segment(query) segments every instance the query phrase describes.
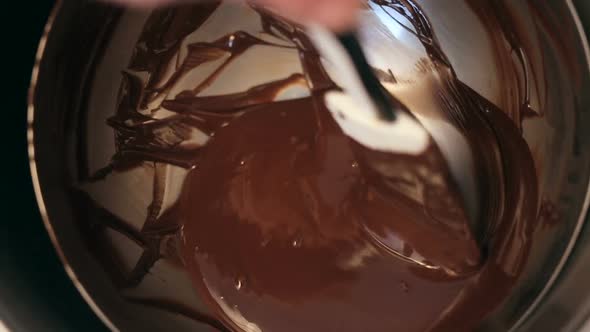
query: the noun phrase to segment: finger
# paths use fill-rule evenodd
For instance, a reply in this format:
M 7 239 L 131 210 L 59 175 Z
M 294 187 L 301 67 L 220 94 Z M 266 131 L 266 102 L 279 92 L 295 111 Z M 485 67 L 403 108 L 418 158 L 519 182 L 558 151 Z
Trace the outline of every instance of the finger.
M 358 11 L 362 4 L 362 0 L 256 0 L 254 1 L 270 9 L 279 15 L 303 24 L 312 22 L 323 25 L 330 29 L 337 31 L 343 31 L 351 28 L 356 23 Z
M 261 5 L 267 7 L 278 14 L 292 20 L 303 24 L 312 22 L 323 25 L 330 29 L 337 31 L 342 31 L 348 29 L 356 23 L 357 11 L 363 0 L 253 0 L 253 2 Z M 173 4 L 190 2 L 192 0 L 105 0 L 117 4 L 124 5 L 133 7 L 146 8 Z
M 184 0 L 102 0 L 104 1 L 120 5 L 136 8 L 150 8 L 160 6 L 171 5 L 169 4 L 188 2 Z
M 349 29 L 356 24 L 358 16 L 358 11 L 361 4 L 360 0 L 313 0 L 313 10 L 309 11 L 307 19 L 313 22 L 319 23 L 335 31 L 344 31 Z
M 254 2 L 261 5 L 270 10 L 278 15 L 299 23 L 305 23 L 306 19 L 309 15 L 310 9 L 311 6 L 308 5 L 309 1 L 305 0 L 255 0 Z

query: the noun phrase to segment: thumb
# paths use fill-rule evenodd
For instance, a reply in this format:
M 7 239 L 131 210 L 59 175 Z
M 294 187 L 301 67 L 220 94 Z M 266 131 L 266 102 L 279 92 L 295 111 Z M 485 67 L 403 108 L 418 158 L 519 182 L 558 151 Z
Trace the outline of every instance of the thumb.
M 288 18 L 301 23 L 305 23 L 312 22 L 326 26 L 328 28 L 339 31 L 346 30 L 356 23 L 356 11 L 361 6 L 362 0 L 251 0 L 255 3 L 268 7 L 272 10 Z M 104 0 L 115 4 L 138 8 L 150 8 L 174 4 L 185 3 L 189 3 L 192 1 L 208 1 L 206 0 Z M 241 0 L 231 0 L 236 2 Z

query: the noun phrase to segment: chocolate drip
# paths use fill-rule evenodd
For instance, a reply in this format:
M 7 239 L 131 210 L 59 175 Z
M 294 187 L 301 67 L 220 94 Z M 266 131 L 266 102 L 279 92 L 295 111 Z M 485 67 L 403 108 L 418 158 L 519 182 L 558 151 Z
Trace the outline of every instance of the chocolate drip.
M 493 0 L 484 4 L 470 1 L 467 2 L 479 17 L 487 22 L 486 27 L 492 40 L 495 44 L 496 50 L 508 49 L 508 52 L 498 52 L 497 56 L 503 76 L 503 81 L 506 91 L 504 95 L 508 100 L 504 101 L 505 110 L 517 125 L 522 129 L 523 122 L 526 118 L 544 116 L 543 109 L 533 109 L 531 102 L 532 94 L 534 88 L 542 103 L 545 91 L 539 90 L 539 83 L 534 84 L 534 79 L 538 80 L 542 79 L 535 70 L 535 59 L 530 57 L 535 51 L 531 45 L 524 41 L 521 36 L 523 28 L 510 10 L 506 2 L 499 0 Z M 527 7 L 534 11 L 537 6 L 530 3 Z M 508 92 L 512 90 L 517 91 L 516 95 Z M 547 81 L 542 83 L 547 85 Z
M 149 91 L 161 84 L 161 80 L 167 70 L 175 64 L 174 58 L 177 54 L 185 38 L 203 24 L 219 6 L 220 1 L 209 1 L 198 6 L 186 7 L 184 11 L 158 11 L 151 15 L 146 24 L 146 28 L 141 35 L 135 48 L 133 56 L 130 63 L 129 70 L 137 72 L 146 72 L 150 75 L 145 88 Z M 149 100 L 145 100 L 142 105 L 144 108 Z
M 407 19 L 412 24 L 413 29 L 399 22 L 398 23 L 416 36 L 420 41 L 424 47 L 429 57 L 436 63 L 446 66 L 449 70 L 454 71 L 454 70 L 448 58 L 441 48 L 434 32 L 430 21 L 419 5 L 415 1 L 409 0 L 370 0 L 374 3 L 380 6 L 393 20 L 397 21 L 394 17 L 389 14 L 385 8 L 389 8 L 395 11 Z
M 113 159 L 113 163 L 96 174 L 91 178 L 101 178 L 114 169 L 120 170 L 145 160 L 169 163 L 189 168 L 195 164 L 201 144 L 187 143 L 195 128 L 209 135 L 248 108 L 261 103 L 268 103 L 283 89 L 296 82 L 309 82 L 302 80 L 301 74 L 295 74 L 285 79 L 260 85 L 242 93 L 218 96 L 199 97 L 198 94 L 212 83 L 225 68 L 235 59 L 253 46 L 262 45 L 284 48 L 290 47 L 267 42 L 242 31 L 235 32 L 210 43 L 195 43 L 187 45 L 188 53 L 185 59 L 166 82 L 160 84 L 163 74 L 161 67 L 170 66 L 171 59 L 154 50 L 144 51 L 144 45 L 155 44 L 166 52 L 173 50 L 177 53 L 179 46 L 188 33 L 182 28 L 174 33 L 154 32 L 159 38 L 147 40 L 144 35 L 140 39 L 130 69 L 137 71 L 149 70 L 153 66 L 160 66 L 150 74 L 146 84 L 138 76 L 128 72 L 123 72 L 124 80 L 117 114 L 108 120 L 108 124 L 116 130 L 117 152 Z M 189 71 L 207 62 L 219 59 L 228 54 L 228 58 L 192 90 L 180 93 L 174 100 L 164 99 L 155 110 L 162 108 L 179 114 L 165 119 L 157 119 L 143 112 L 150 103 L 162 96 L 166 97 L 170 89 Z M 313 54 L 315 61 L 311 66 L 305 66 L 305 73 L 318 77 L 320 82 L 326 87 L 333 85 L 319 64 L 319 56 L 309 41 L 305 37 L 307 48 L 302 51 L 302 55 Z M 150 20 L 159 22 L 149 29 L 168 27 L 165 23 L 174 25 L 174 18 L 178 14 L 165 13 L 161 19 L 154 15 Z M 303 41 L 303 32 L 293 33 L 291 42 Z M 202 23 L 207 17 L 199 16 L 197 21 Z M 216 8 L 207 6 L 204 11 Z M 187 107 L 193 111 L 187 113 Z
M 221 38 L 211 43 L 195 43 L 187 46 L 188 54 L 183 63 L 174 73 L 170 79 L 160 88 L 155 89 L 154 93 L 158 94 L 168 90 L 176 84 L 180 78 L 188 72 L 204 63 L 220 59 L 227 55 L 227 59 L 210 75 L 203 81 L 190 91 L 186 91 L 180 94 L 179 97 L 193 96 L 198 94 L 206 88 L 210 86 L 223 71 L 234 60 L 253 46 L 260 45 L 272 46 L 282 48 L 290 48 L 290 47 L 267 42 L 251 35 L 243 31 L 238 31 Z
M 510 13 L 506 6 L 506 4 L 501 1 L 496 0 L 489 3 L 495 15 L 499 21 L 499 25 L 502 29 L 503 35 L 510 46 L 512 53 L 516 56 L 521 72 L 517 77 L 519 78 L 520 95 L 521 105 L 520 115 L 521 117 L 520 122 L 522 126 L 522 120 L 527 117 L 536 116 L 537 112 L 532 109 L 531 102 L 531 83 L 532 77 L 530 60 L 526 52 L 515 27 L 514 20 L 510 17 Z
M 272 102 L 281 91 L 295 84 L 306 84 L 307 82 L 302 74 L 294 74 L 285 79 L 256 86 L 245 91 L 233 94 L 217 96 L 196 97 L 188 95 L 179 96 L 173 100 L 165 100 L 161 105 L 167 109 L 182 114 L 189 114 L 197 116 L 201 116 L 207 114 L 217 115 L 221 117 L 228 115 L 233 115 L 249 107 Z
M 537 222 L 537 184 L 530 152 L 519 131 L 521 117 L 510 119 L 500 109 L 458 80 L 450 61 L 439 44 L 432 25 L 422 8 L 414 0 L 371 0 L 385 11 L 393 10 L 407 19 L 412 26 L 406 26 L 421 42 L 429 57 L 422 70 L 438 73 L 441 83 L 434 96 L 447 117 L 469 140 L 476 157 L 475 166 L 481 190 L 481 219 L 476 229 L 470 229 L 440 152 L 433 146 L 420 157 L 385 154 L 365 149 L 343 134 L 322 102 L 325 91 L 338 89 L 323 67 L 320 56 L 301 27 L 258 7 L 252 7 L 261 17 L 262 33 L 258 37 L 239 30 L 210 43 L 200 42 L 186 45 L 187 56 L 182 60 L 179 54 L 187 36 L 200 27 L 219 4 L 213 3 L 156 11 L 147 22 L 123 81 L 117 112 L 107 123 L 115 130 L 116 153 L 111 164 L 95 174 L 93 180 L 152 161 L 155 166 L 153 200 L 144 226 L 138 233 L 111 215 L 96 224 L 122 233 L 144 248 L 144 253 L 129 277 L 112 272 L 121 289 L 137 285 L 159 258 L 185 265 L 199 293 L 219 319 L 219 323 L 188 308 L 163 301 L 131 299 L 207 323 L 221 330 L 242 331 L 245 323 L 265 331 L 389 331 L 401 327 L 406 331 L 470 331 L 504 301 L 524 268 Z M 296 49 L 304 71 L 233 94 L 201 95 L 234 60 L 255 46 Z M 178 202 L 162 214 L 165 162 L 191 169 Z M 220 64 L 204 79 L 173 97 L 170 93 L 190 71 L 212 61 Z M 306 86 L 310 96 L 276 102 L 282 92 L 296 85 Z M 518 37 L 503 31 L 513 50 L 520 50 L 523 69 L 528 65 Z M 375 70 L 382 80 L 397 83 L 394 73 Z M 525 84 L 522 104 L 530 105 L 529 83 Z M 281 40 L 281 44 L 265 41 L 263 33 Z M 441 252 L 440 243 L 449 244 Z M 160 112 L 171 113 L 161 119 Z
M 320 55 L 311 41 L 307 36 L 304 30 L 301 26 L 286 21 L 260 7 L 254 7 L 260 14 L 263 31 L 271 35 L 284 40 L 292 42 L 296 45 L 299 53 L 306 81 L 312 91 L 317 93 L 323 91 L 336 88 L 334 83 L 326 72 L 321 63 Z

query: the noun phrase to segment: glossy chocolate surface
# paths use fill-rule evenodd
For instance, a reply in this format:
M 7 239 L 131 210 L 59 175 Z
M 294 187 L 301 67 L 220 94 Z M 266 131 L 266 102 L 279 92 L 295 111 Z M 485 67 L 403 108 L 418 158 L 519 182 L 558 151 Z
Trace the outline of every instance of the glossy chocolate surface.
M 522 134 L 522 117 L 543 116 L 530 105 L 528 76 L 506 78 L 507 85 L 522 86 L 518 111 L 501 109 L 462 82 L 438 41 L 427 15 L 416 1 L 376 0 L 371 4 L 403 16 L 429 56 L 420 63 L 420 72 L 436 78 L 431 97 L 447 120 L 468 138 L 475 155 L 482 211 L 474 229 L 469 224 L 447 167 L 435 144 L 419 156 L 389 154 L 366 149 L 342 133 L 323 102 L 324 93 L 338 88 L 302 28 L 255 6 L 263 28 L 259 36 L 240 30 L 209 42 L 183 43 L 188 35 L 203 25 L 220 4 L 214 3 L 155 11 L 147 21 L 124 77 L 117 112 L 107 123 L 114 129 L 117 152 L 109 165 L 88 177 L 92 183 L 147 162 L 173 164 L 190 170 L 177 203 L 163 212 L 161 196 L 156 185 L 147 220 L 140 232 L 127 228 L 112 214 L 109 225 L 134 238 L 146 249 L 134 270 L 120 285 L 139 283 L 161 256 L 171 257 L 188 270 L 198 295 L 204 299 L 215 318 L 185 309 L 183 314 L 222 330 L 249 331 L 470 331 L 503 303 L 525 266 L 534 233 L 541 218 L 535 162 Z M 297 50 L 303 71 L 238 92 L 220 95 L 203 95 L 229 65 L 255 46 Z M 213 63 L 215 67 L 194 84 L 173 95 L 172 91 L 193 69 Z M 499 36 L 518 54 L 516 68 L 528 64 L 526 50 L 512 30 Z M 491 27 L 508 25 L 505 9 L 492 6 L 481 18 Z M 305 97 L 286 98 L 282 95 L 294 86 L 309 91 Z M 392 73 L 376 71 L 383 82 L 399 83 Z M 166 118 L 154 117 L 154 109 L 169 112 Z M 408 104 L 409 112 L 420 112 Z M 178 52 L 187 53 L 181 61 Z

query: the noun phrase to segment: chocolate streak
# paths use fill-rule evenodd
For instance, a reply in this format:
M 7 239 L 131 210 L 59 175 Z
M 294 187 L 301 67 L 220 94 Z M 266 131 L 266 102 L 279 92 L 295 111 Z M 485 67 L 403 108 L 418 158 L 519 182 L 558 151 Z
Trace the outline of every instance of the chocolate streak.
M 442 82 L 436 93 L 440 107 L 469 140 L 476 155 L 476 171 L 480 180 L 482 210 L 477 229 L 470 229 L 443 159 L 435 146 L 419 157 L 381 154 L 360 146 L 343 134 L 323 103 L 324 92 L 338 88 L 323 69 L 319 56 L 303 29 L 257 7 L 264 33 L 284 41 L 278 45 L 239 30 L 210 43 L 199 42 L 187 46 L 188 54 L 181 64 L 177 56 L 185 38 L 208 18 L 219 4 L 205 4 L 156 11 L 148 21 L 124 78 L 117 114 L 107 122 L 116 130 L 117 153 L 110 165 L 92 177 L 97 181 L 111 173 L 151 161 L 156 165 L 154 197 L 144 229 L 138 234 L 128 233 L 147 249 L 132 277 L 137 283 L 161 256 L 161 238 L 179 233 L 183 260 L 198 291 L 222 323 L 231 330 L 266 331 L 470 331 L 503 302 L 524 268 L 537 222 L 537 187 L 532 158 L 516 124 L 502 111 L 457 79 L 454 69 L 439 44 L 426 14 L 414 0 L 374 0 L 384 11 L 393 10 L 406 17 L 429 55 L 430 69 L 438 74 Z M 304 71 L 239 93 L 214 96 L 199 96 L 237 56 L 258 45 L 298 50 Z M 161 216 L 163 182 L 160 163 L 169 163 L 191 169 L 177 205 Z M 216 70 L 193 88 L 172 97 L 170 90 L 190 71 L 203 64 L 223 60 Z M 311 96 L 294 100 L 274 101 L 281 91 L 295 84 L 307 85 Z M 207 135 L 206 144 L 190 141 L 196 130 Z M 153 114 L 163 109 L 174 114 L 159 120 Z M 146 81 L 137 72 L 150 73 Z M 528 94 L 524 93 L 522 103 L 528 105 Z

